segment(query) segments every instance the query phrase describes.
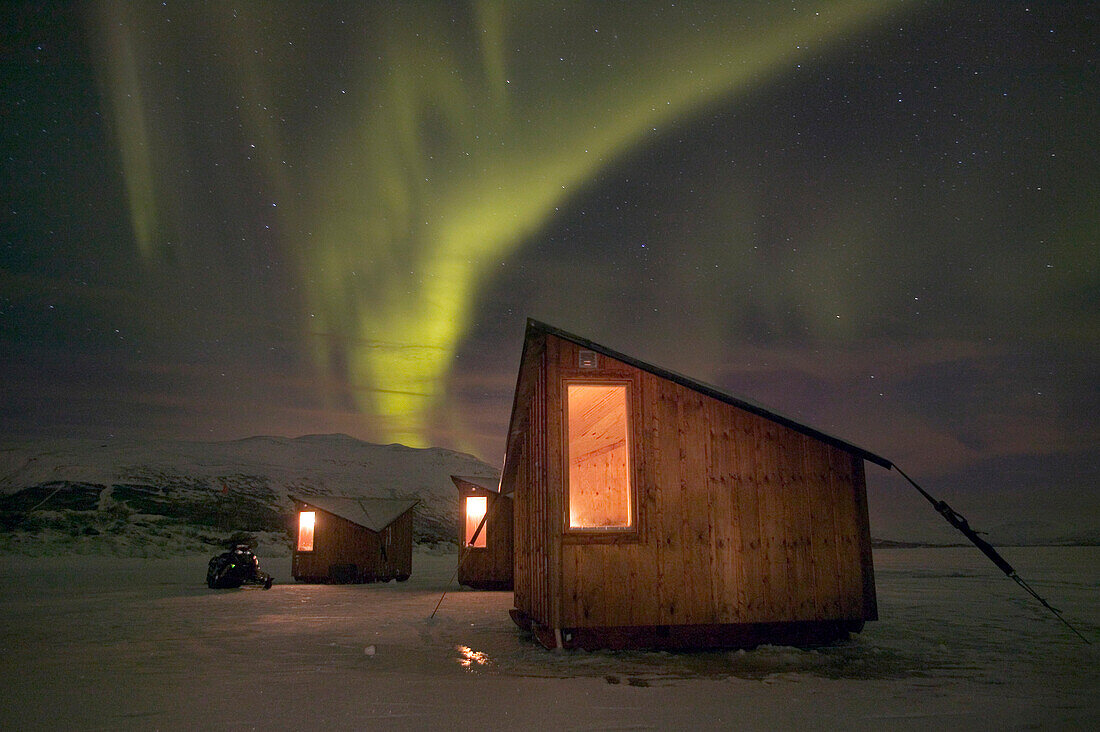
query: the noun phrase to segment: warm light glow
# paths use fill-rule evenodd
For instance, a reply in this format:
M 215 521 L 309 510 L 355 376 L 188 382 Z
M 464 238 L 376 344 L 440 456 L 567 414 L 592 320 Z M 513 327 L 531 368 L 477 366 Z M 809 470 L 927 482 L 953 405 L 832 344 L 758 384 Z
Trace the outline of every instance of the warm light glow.
M 631 456 L 628 423 L 628 389 L 626 384 L 569 384 L 567 388 L 567 439 L 569 527 L 584 529 L 613 529 L 630 528 L 633 524 L 632 479 Z
M 460 665 L 467 670 L 471 670 L 477 666 L 485 666 L 490 665 L 491 661 L 489 657 L 486 653 L 474 650 L 467 646 L 455 646 L 456 650 L 460 655 L 458 660 Z
M 484 526 L 473 542 L 474 534 L 486 513 L 487 509 L 487 497 L 469 496 L 466 500 L 466 507 L 465 540 L 467 545 L 476 548 L 485 548 L 488 526 Z
M 314 538 L 315 512 L 311 511 L 304 511 L 300 513 L 299 522 L 299 530 L 297 548 L 298 551 L 313 551 L 314 547 Z

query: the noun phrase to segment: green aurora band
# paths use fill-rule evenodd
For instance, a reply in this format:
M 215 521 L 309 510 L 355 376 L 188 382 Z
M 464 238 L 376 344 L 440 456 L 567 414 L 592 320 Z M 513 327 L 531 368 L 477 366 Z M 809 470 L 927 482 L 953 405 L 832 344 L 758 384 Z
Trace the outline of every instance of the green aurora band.
M 338 374 L 378 438 L 418 446 L 428 444 L 431 426 L 440 420 L 450 366 L 472 320 L 478 289 L 506 259 L 605 167 L 660 135 L 672 121 L 687 118 L 787 73 L 801 60 L 897 11 L 898 2 L 848 1 L 789 6 L 770 2 L 717 4 L 707 10 L 640 4 L 580 3 L 552 11 L 537 4 L 482 2 L 457 10 L 441 3 L 305 5 L 183 6 L 169 24 L 150 6 L 105 2 L 91 18 L 139 255 L 150 269 L 164 265 L 164 240 L 187 241 L 171 211 L 173 140 L 160 123 L 172 95 L 153 63 L 169 49 L 221 65 L 245 138 L 262 142 L 260 183 L 274 201 L 281 248 L 294 256 L 310 346 L 319 375 Z M 316 53 L 334 53 L 302 40 L 324 11 L 333 25 L 338 7 L 348 11 L 341 20 L 361 31 L 355 43 L 339 49 L 342 77 L 335 102 L 281 93 L 304 61 L 286 48 L 308 46 Z M 309 125 L 281 124 L 273 120 L 304 117 L 295 107 L 313 101 L 316 111 Z M 288 157 L 304 162 L 288 168 Z

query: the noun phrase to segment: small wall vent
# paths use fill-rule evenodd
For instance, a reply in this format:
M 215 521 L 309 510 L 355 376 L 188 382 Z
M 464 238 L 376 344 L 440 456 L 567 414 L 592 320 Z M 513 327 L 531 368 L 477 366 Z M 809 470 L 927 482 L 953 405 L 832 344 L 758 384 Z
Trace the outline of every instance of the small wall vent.
M 578 354 L 578 367 L 584 369 L 594 369 L 598 367 L 596 351 L 588 350 L 580 350 Z

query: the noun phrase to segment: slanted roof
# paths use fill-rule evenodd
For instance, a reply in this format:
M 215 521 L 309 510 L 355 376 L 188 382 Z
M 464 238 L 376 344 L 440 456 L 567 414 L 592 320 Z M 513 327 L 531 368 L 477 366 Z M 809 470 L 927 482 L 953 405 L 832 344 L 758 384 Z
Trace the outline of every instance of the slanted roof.
M 462 476 L 452 475 L 451 478 L 457 487 L 460 482 L 467 483 L 491 492 L 499 493 L 500 485 L 500 479 L 491 477 L 477 476 Z
M 345 519 L 377 533 L 384 529 L 416 505 L 418 501 L 414 500 L 320 496 L 310 496 L 300 497 L 291 495 L 291 498 Z
M 512 441 L 525 426 L 521 424 L 523 416 L 517 414 L 525 362 L 531 356 L 528 352 L 533 339 L 541 335 L 552 335 L 670 381 L 779 424 L 850 453 L 888 469 L 893 468 L 890 461 L 867 450 L 813 428 L 746 400 L 728 393 L 718 388 L 623 354 L 584 338 L 529 318 L 527 321 L 520 375 L 518 379 L 508 438 L 508 454 L 512 453 Z M 510 467 L 506 464 L 505 468 L 506 478 Z

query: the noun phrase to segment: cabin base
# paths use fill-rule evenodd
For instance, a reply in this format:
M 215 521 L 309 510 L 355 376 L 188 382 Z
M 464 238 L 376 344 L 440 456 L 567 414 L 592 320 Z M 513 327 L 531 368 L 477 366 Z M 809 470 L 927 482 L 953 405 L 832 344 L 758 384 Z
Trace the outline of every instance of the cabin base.
M 647 649 L 666 650 L 750 649 L 765 644 L 803 647 L 824 645 L 847 639 L 850 634 L 861 632 L 865 621 L 857 620 L 658 626 L 632 626 L 563 629 L 558 633 L 534 621 L 519 609 L 512 609 L 509 614 L 520 629 L 531 632 L 545 648 L 629 650 Z
M 532 631 L 532 621 L 528 615 L 522 611 L 516 608 L 512 608 L 509 612 L 510 617 L 517 626 L 522 630 L 528 632 Z
M 459 578 L 459 584 L 474 590 L 497 591 L 513 591 L 513 582 L 510 580 L 492 580 L 476 579 L 474 580 Z
M 303 575 L 295 574 L 294 579 L 298 582 L 316 584 L 361 584 L 377 582 L 388 582 L 394 579 L 400 582 L 406 581 L 410 575 L 404 572 L 391 570 L 379 572 L 368 568 L 361 568 L 354 564 L 347 563 L 329 565 L 327 575 Z

